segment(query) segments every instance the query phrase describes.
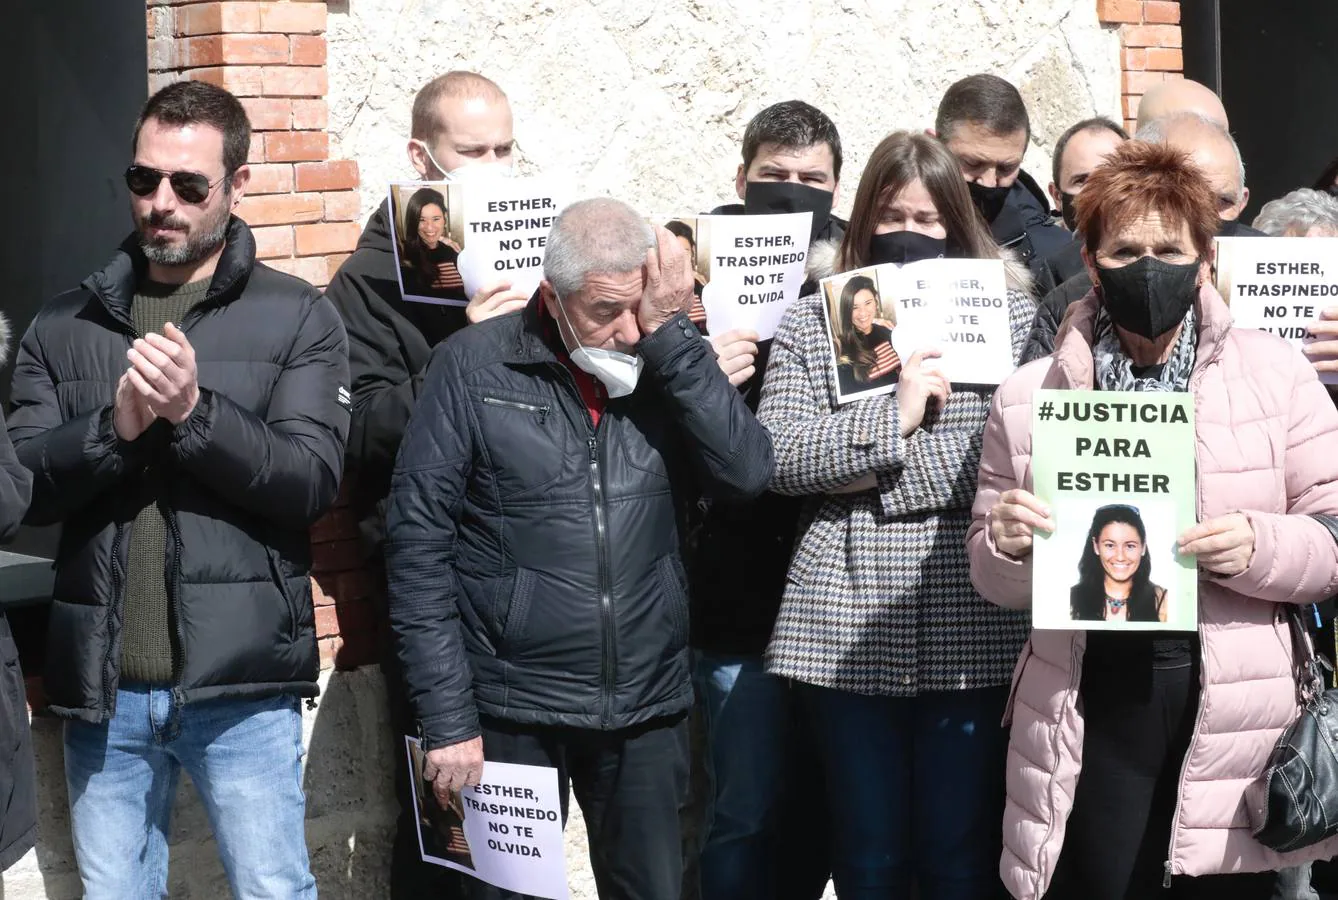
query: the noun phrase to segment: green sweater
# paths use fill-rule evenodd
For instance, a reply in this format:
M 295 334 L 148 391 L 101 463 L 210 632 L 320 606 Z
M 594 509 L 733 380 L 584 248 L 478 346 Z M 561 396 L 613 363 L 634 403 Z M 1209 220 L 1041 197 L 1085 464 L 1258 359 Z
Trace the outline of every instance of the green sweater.
M 130 530 L 126 582 L 123 602 L 120 671 L 122 680 L 155 684 L 172 684 L 175 676 L 175 636 L 173 614 L 167 589 L 166 550 L 170 530 L 157 503 L 160 494 L 155 484 L 146 491 L 147 501 L 136 517 Z M 205 298 L 210 284 L 210 278 L 187 284 L 173 285 L 144 281 L 138 287 L 132 301 L 131 314 L 136 332 L 141 336 L 151 332 L 162 333 L 165 322 L 178 324 L 190 309 Z M 150 467 L 146 477 L 151 481 L 162 475 Z

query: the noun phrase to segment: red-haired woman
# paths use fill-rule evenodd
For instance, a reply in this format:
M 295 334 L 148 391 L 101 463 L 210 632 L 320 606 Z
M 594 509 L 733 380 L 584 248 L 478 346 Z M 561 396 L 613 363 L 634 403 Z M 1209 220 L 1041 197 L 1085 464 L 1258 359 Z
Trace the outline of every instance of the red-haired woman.
M 1178 537 L 1179 553 L 1196 556 L 1201 575 L 1197 634 L 1034 631 L 1017 667 L 1013 692 L 1002 871 L 1008 887 L 1019 900 L 1150 898 L 1270 899 L 1275 869 L 1338 853 L 1338 839 L 1283 856 L 1252 839 L 1243 795 L 1298 709 L 1289 638 L 1278 604 L 1316 602 L 1338 589 L 1338 547 L 1313 514 L 1338 512 L 1338 416 L 1309 364 L 1283 340 L 1259 331 L 1237 329 L 1209 277 L 1217 219 L 1214 195 L 1199 171 L 1176 149 L 1132 141 L 1115 150 L 1092 175 L 1077 201 L 1078 226 L 1095 289 L 1069 311 L 1052 356 L 1020 368 L 996 392 L 985 434 L 969 546 L 972 579 L 984 597 L 1006 608 L 1027 608 L 1032 597 L 1032 529 L 1052 530 L 1055 522 L 1030 489 L 1032 397 L 1037 387 L 1117 391 L 1186 391 L 1194 393 L 1199 523 Z

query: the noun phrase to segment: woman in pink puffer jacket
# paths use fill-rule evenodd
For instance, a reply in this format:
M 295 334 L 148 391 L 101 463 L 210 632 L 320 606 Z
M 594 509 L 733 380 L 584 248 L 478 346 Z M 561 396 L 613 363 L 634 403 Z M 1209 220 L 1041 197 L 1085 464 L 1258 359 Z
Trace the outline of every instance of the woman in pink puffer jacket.
M 1052 356 L 1021 368 L 998 389 L 987 424 L 968 544 L 973 582 L 984 598 L 1007 608 L 1029 607 L 1033 575 L 1030 557 L 1032 528 L 1054 529 L 1048 509 L 1031 493 L 1031 397 L 1036 388 L 1188 391 L 1195 394 L 1199 524 L 1180 537 L 1180 553 L 1196 556 L 1201 570 L 1198 634 L 1033 631 L 1014 673 L 1001 875 L 1015 898 L 1270 898 L 1273 878 L 1265 872 L 1338 853 L 1338 838 L 1285 857 L 1263 847 L 1250 836 L 1245 788 L 1261 774 L 1277 738 L 1298 713 L 1289 635 L 1276 604 L 1317 602 L 1338 588 L 1338 549 L 1328 531 L 1308 514 L 1338 512 L 1338 415 L 1312 369 L 1294 349 L 1270 334 L 1233 328 L 1229 311 L 1208 280 L 1216 215 L 1213 192 L 1184 156 L 1166 147 L 1129 142 L 1094 172 L 1078 199 L 1079 226 L 1096 289 L 1069 310 Z

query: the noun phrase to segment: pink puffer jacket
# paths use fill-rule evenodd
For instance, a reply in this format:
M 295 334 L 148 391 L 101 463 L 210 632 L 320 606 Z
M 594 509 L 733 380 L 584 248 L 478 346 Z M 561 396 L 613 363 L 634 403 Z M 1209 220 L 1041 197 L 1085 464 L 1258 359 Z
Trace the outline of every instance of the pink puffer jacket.
M 1338 589 L 1338 547 L 1326 529 L 1306 513 L 1338 513 L 1338 413 L 1308 363 L 1287 343 L 1263 332 L 1232 328 L 1228 308 L 1210 286 L 1199 296 L 1199 344 L 1189 390 L 1195 395 L 1199 519 L 1240 511 L 1248 515 L 1255 534 L 1255 553 L 1247 571 L 1230 579 L 1206 576 L 1200 580 L 1201 691 L 1199 717 L 1181 775 L 1178 810 L 1166 851 L 1169 875 L 1196 875 L 1269 870 L 1338 854 L 1338 838 L 1290 855 L 1275 854 L 1251 838 L 1243 791 L 1263 770 L 1271 749 L 1297 712 L 1288 633 L 1274 604 L 1316 602 Z M 1013 678 L 1002 877 L 1015 898 L 1042 898 L 1054 874 L 1082 763 L 1084 721 L 1077 704 L 1086 633 L 1035 630 L 1023 651 Z M 1053 356 L 1018 369 L 996 392 L 984 436 L 978 488 L 968 540 L 972 581 L 986 599 L 1011 609 L 1030 606 L 1032 560 L 1011 558 L 994 547 L 985 518 L 1001 493 L 1015 487 L 1031 489 L 1031 398 L 1036 388 L 1093 389 L 1091 339 L 1098 303 L 1091 293 L 1069 311 Z

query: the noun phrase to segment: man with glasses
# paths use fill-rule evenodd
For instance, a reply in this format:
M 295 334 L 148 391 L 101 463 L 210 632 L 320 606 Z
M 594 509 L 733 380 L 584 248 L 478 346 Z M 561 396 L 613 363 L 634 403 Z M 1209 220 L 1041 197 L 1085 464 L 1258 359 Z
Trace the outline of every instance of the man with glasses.
M 171 84 L 149 99 L 135 127 L 132 164 L 125 174 L 136 229 L 102 270 L 45 305 L 22 340 L 14 373 L 9 433 L 20 460 L 35 475 L 29 524 L 63 523 L 50 618 L 45 686 L 51 711 L 65 720 L 65 761 L 76 858 L 88 900 L 166 895 L 169 818 L 179 773 L 184 768 L 204 800 L 234 896 L 315 898 L 305 842 L 300 697 L 315 697 L 319 665 L 309 581 L 309 526 L 336 497 L 349 418 L 347 339 L 336 311 L 311 285 L 258 263 L 252 231 L 232 213 L 247 187 L 250 126 L 240 102 L 223 89 L 194 81 Z

